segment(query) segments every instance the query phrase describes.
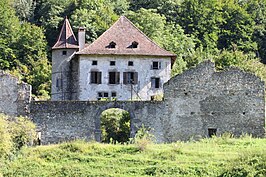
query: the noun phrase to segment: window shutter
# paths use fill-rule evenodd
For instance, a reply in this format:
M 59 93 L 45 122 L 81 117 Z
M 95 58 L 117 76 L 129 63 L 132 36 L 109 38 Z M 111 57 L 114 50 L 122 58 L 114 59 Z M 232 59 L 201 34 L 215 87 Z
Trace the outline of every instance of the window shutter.
M 134 72 L 134 83 L 132 84 L 137 84 L 138 82 L 138 73 L 136 72 Z
M 92 78 L 96 78 L 94 76 L 95 73 L 94 72 L 90 72 L 90 83 L 94 83 L 94 79 Z
M 123 84 L 127 84 L 127 72 L 123 72 Z
M 97 84 L 101 84 L 101 77 L 102 73 L 100 72 L 98 72 L 97 77 Z
M 159 64 L 158 68 L 159 67 L 158 69 L 161 69 L 161 63 L 163 62 L 158 62 Z
M 119 84 L 120 80 L 120 73 L 118 72 L 116 72 L 116 79 L 115 83 L 118 84 Z
M 155 88 L 155 78 L 151 78 L 151 88 Z

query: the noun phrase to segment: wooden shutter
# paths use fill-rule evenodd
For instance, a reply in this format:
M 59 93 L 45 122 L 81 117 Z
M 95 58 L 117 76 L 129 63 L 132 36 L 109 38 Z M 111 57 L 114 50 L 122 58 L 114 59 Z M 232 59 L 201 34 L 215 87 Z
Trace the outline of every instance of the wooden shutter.
M 151 78 L 151 88 L 155 88 L 155 78 Z
M 94 81 L 95 76 L 95 72 L 91 72 L 90 75 L 90 83 L 95 83 L 95 79 Z
M 127 78 L 128 73 L 127 72 L 123 72 L 123 84 L 128 84 L 127 80 L 128 76 Z
M 116 78 L 115 83 L 118 84 L 120 83 L 120 72 L 116 72 L 115 75 L 116 75 L 115 78 Z
M 134 72 L 134 80 L 133 84 L 137 84 L 138 82 L 138 72 Z
M 97 84 L 101 84 L 101 78 L 102 72 L 97 72 Z
M 158 65 L 158 69 L 161 69 L 161 63 L 163 62 L 158 62 L 159 66 Z

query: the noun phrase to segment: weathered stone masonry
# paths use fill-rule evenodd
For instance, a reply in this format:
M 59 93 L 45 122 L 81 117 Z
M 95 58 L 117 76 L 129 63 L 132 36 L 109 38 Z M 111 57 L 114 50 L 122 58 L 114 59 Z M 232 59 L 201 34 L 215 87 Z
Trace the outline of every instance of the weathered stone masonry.
M 226 132 L 230 132 L 239 137 L 243 133 L 253 134 L 253 136 L 260 137 L 264 136 L 265 118 L 265 103 L 264 84 L 261 79 L 249 73 L 244 72 L 236 68 L 232 68 L 227 71 L 220 72 L 216 72 L 213 63 L 206 61 L 194 68 L 174 77 L 164 84 L 164 101 L 158 102 L 152 102 L 148 101 L 144 102 L 139 101 L 135 102 L 103 102 L 63 101 L 39 102 L 32 102 L 30 116 L 37 125 L 39 130 L 42 134 L 42 144 L 53 143 L 80 138 L 88 140 L 100 140 L 100 116 L 103 111 L 110 108 L 120 108 L 129 112 L 131 117 L 131 136 L 133 136 L 139 127 L 143 124 L 147 127 L 150 127 L 158 142 L 171 142 L 179 140 L 187 140 L 192 137 L 207 137 L 210 129 L 215 130 L 218 135 Z
M 17 116 L 18 115 L 27 115 L 29 112 L 29 106 L 31 98 L 31 86 L 23 82 L 21 82 L 15 77 L 11 75 L 0 70 L 0 113 L 5 113 L 5 114 Z

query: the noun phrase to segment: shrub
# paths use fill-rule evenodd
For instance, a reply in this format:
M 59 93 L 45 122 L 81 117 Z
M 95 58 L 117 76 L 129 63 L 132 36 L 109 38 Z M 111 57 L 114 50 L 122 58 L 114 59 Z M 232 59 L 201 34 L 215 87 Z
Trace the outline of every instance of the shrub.
M 7 116 L 3 114 L 0 114 L 0 158 L 5 158 L 13 153 L 13 154 L 20 150 L 22 146 L 32 144 L 33 140 L 36 136 L 35 131 L 35 126 L 28 118 L 22 117 L 12 118 Z
M 12 150 L 13 145 L 11 135 L 8 130 L 9 125 L 8 122 L 7 116 L 6 116 L 2 114 L 0 114 L 0 159 L 2 159 L 2 158 L 7 156 Z
M 140 129 L 137 132 L 135 136 L 132 141 L 137 147 L 140 151 L 143 151 L 147 149 L 148 145 L 153 143 L 155 141 L 154 139 L 154 135 L 151 134 L 149 129 L 147 128 L 143 125 L 142 125 Z

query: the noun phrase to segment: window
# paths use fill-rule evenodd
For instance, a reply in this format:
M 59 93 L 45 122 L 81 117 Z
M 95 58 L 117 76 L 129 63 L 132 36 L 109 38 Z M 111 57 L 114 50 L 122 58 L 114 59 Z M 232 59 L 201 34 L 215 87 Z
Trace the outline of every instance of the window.
M 109 72 L 109 84 L 119 84 L 120 80 L 120 73 L 118 72 Z
M 115 66 L 115 61 L 110 61 L 110 66 Z
M 110 48 L 116 48 L 116 44 L 113 40 L 112 43 L 111 41 L 107 47 Z
M 104 99 L 108 99 L 109 94 L 107 93 L 109 92 L 98 92 L 98 100 Z
M 93 60 L 92 63 L 92 65 L 97 65 L 97 61 L 95 60 Z
M 160 78 L 151 78 L 151 88 L 160 88 Z
M 117 96 L 116 92 L 111 92 L 111 97 L 115 98 Z
M 128 61 L 128 66 L 133 66 L 134 65 L 133 61 Z
M 59 89 L 61 89 L 63 84 L 62 82 L 64 81 L 60 78 L 57 78 L 56 81 L 56 87 Z
M 123 83 L 126 84 L 137 84 L 138 82 L 138 73 L 136 72 L 124 72 L 123 75 Z
M 62 55 L 67 55 L 67 51 L 62 51 Z
M 208 131 L 208 135 L 209 137 L 216 136 L 217 130 L 216 128 L 209 128 Z
M 156 70 L 157 69 L 161 69 L 161 62 L 155 61 L 154 61 L 152 63 L 152 69 Z
M 133 44 L 132 45 L 131 44 L 132 48 L 137 48 L 138 44 L 139 43 L 135 41 L 131 43 Z
M 96 71 L 92 71 L 91 74 L 91 79 L 90 77 L 91 82 L 89 83 L 96 84 L 101 84 L 101 74 L 103 73 Z

